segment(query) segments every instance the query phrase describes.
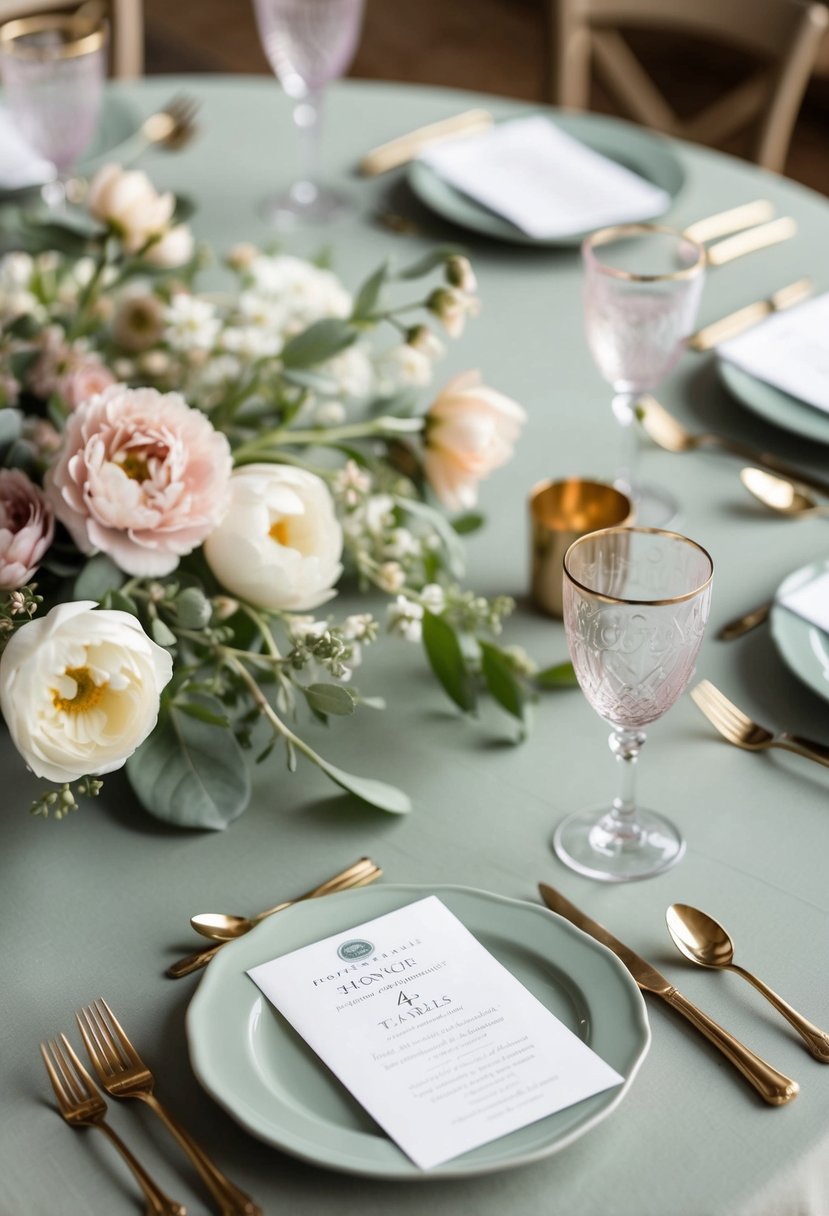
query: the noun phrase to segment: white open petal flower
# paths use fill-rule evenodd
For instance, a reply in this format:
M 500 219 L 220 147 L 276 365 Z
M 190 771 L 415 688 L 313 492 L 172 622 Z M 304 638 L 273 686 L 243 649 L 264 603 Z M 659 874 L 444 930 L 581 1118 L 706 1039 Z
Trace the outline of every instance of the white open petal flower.
M 94 601 L 72 601 L 54 607 L 47 615 L 22 625 L 9 641 L 0 661 L 0 708 L 16 747 L 36 776 L 59 783 L 117 770 L 152 731 L 157 721 L 161 691 L 172 676 L 172 657 L 146 635 L 138 621 L 128 613 L 98 609 Z
M 230 505 L 222 520 L 205 541 L 204 553 L 214 575 L 226 590 L 257 606 L 273 610 L 304 611 L 314 608 L 334 597 L 334 587 L 342 572 L 341 559 L 343 543 L 342 530 L 334 512 L 333 500 L 323 480 L 306 470 L 285 465 L 255 464 L 237 468 L 230 480 Z

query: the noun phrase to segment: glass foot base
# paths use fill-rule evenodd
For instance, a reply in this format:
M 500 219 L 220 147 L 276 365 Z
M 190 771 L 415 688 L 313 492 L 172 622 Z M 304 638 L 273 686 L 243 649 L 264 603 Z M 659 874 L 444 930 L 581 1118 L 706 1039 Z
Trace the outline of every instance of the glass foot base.
M 678 862 L 685 851 L 685 842 L 673 824 L 658 813 L 639 808 L 635 824 L 624 824 L 624 832 L 619 832 L 619 822 L 604 809 L 576 812 L 562 821 L 557 828 L 552 839 L 553 851 L 566 865 L 585 876 L 607 882 L 625 882 L 646 878 L 662 872 Z
M 679 511 L 679 503 L 667 490 L 660 486 L 638 483 L 632 486 L 620 479 L 615 484 L 618 489 L 629 496 L 634 505 L 635 517 L 633 522 L 637 526 L 662 528 L 676 519 Z
M 272 226 L 281 229 L 320 225 L 349 214 L 356 209 L 353 201 L 349 196 L 324 188 L 299 189 L 309 183 L 300 183 L 290 190 L 278 196 L 265 199 L 260 205 L 259 212 L 263 219 Z

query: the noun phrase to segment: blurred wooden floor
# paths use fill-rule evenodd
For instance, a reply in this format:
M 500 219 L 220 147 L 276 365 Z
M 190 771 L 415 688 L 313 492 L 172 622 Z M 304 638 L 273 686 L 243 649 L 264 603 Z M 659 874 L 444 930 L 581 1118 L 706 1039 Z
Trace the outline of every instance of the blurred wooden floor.
M 416 5 L 395 0 L 366 0 L 366 14 L 361 44 L 349 74 L 361 78 L 425 83 L 478 90 L 527 100 L 543 101 L 546 96 L 546 29 L 543 5 L 537 0 L 419 0 Z M 271 73 L 260 47 L 250 0 L 145 0 L 147 73 L 195 72 Z M 672 103 L 680 113 L 693 111 L 743 66 L 704 45 L 675 51 L 662 42 L 644 39 L 636 46 L 656 79 L 670 82 Z M 829 196 L 829 83 L 820 79 L 811 86 L 797 124 L 786 167 L 786 175 Z M 611 113 L 613 107 L 598 93 L 593 107 Z

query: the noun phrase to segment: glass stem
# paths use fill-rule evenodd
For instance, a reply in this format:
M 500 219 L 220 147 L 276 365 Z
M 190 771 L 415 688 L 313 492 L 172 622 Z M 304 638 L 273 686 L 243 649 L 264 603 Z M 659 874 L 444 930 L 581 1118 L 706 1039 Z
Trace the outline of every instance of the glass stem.
M 317 183 L 321 109 L 322 105 L 322 95 L 320 91 L 311 91 L 293 107 L 293 120 L 298 133 L 300 156 L 300 171 L 298 179 L 291 188 L 292 198 L 301 206 L 311 206 L 318 197 L 319 191 Z
M 623 438 L 622 442 L 621 463 L 616 476 L 616 484 L 625 492 L 631 492 L 637 484 L 640 447 L 640 438 L 635 409 L 639 394 L 628 392 L 621 392 L 614 395 L 611 405 L 614 415 L 622 431 Z
M 644 732 L 620 729 L 616 728 L 609 737 L 609 745 L 620 767 L 618 792 L 612 803 L 612 816 L 614 823 L 614 830 L 619 836 L 634 838 L 639 835 L 637 806 L 635 792 L 636 762 L 646 739 Z

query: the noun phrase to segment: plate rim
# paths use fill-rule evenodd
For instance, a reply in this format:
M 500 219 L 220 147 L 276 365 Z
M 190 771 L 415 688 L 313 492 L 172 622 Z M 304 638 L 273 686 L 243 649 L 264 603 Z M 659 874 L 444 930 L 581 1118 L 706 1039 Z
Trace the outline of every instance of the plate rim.
M 430 894 L 454 893 L 486 903 L 509 905 L 531 915 L 538 915 L 581 947 L 592 950 L 608 964 L 628 997 L 630 1024 L 636 1043 L 622 1085 L 606 1092 L 604 1104 L 558 1138 L 544 1144 L 523 1150 L 508 1160 L 463 1162 L 463 1155 L 426 1172 L 417 1168 L 400 1150 L 400 1160 L 392 1164 L 381 1161 L 347 1163 L 326 1158 L 325 1151 L 310 1151 L 282 1136 L 280 1141 L 263 1132 L 240 1103 L 229 1096 L 222 1079 L 212 1074 L 205 1041 L 201 1037 L 199 1020 L 208 1013 L 215 989 L 229 968 L 238 976 L 232 960 L 239 947 L 260 939 L 264 942 L 276 922 L 266 921 L 227 948 L 211 963 L 188 1006 L 184 1025 L 191 1064 L 201 1086 L 239 1125 L 262 1142 L 310 1164 L 348 1174 L 392 1180 L 425 1180 L 469 1177 L 510 1169 L 549 1157 L 581 1137 L 612 1113 L 625 1097 L 650 1049 L 651 1033 L 644 997 L 627 969 L 613 952 L 565 919 L 539 904 L 459 884 L 385 883 L 379 886 L 324 898 L 327 907 L 333 899 L 346 908 L 345 897 L 366 901 L 384 894 L 415 899 Z M 289 910 L 304 916 L 303 903 Z M 267 999 L 251 990 L 253 999 Z
M 824 701 L 829 700 L 829 680 L 824 679 L 822 683 L 803 668 L 785 636 L 786 628 L 802 630 L 805 637 L 811 631 L 829 638 L 829 634 L 788 609 L 781 601 L 798 579 L 809 572 L 812 576 L 829 571 L 829 558 L 814 560 L 789 573 L 781 582 L 774 593 L 770 615 L 770 629 L 775 648 L 790 672 Z
M 721 382 L 729 393 L 756 416 L 785 431 L 821 444 L 829 445 L 829 415 L 737 366 L 717 353 L 716 358 L 717 372 Z M 745 391 L 746 385 L 756 385 L 773 400 L 778 399 L 783 402 L 783 409 L 791 408 L 798 414 L 802 414 L 806 425 L 793 424 L 776 416 L 774 412 L 757 404 L 757 398 L 749 391 Z
M 420 202 L 431 210 L 456 226 L 489 238 L 537 248 L 576 248 L 594 229 L 590 228 L 580 233 L 557 237 L 536 238 L 529 235 L 503 217 L 488 212 L 484 206 L 443 180 L 424 162 L 416 158 L 408 165 L 405 180 Z M 670 196 L 669 206 L 652 220 L 657 221 L 667 215 L 687 183 L 687 172 L 667 137 L 612 116 L 576 111 L 546 112 L 540 109 L 530 109 L 525 116 L 539 115 L 571 135 L 570 127 L 591 126 L 600 132 L 615 130 L 649 147 L 656 148 L 668 158 L 675 170 L 678 181 L 675 189 L 666 191 Z M 435 205 L 422 185 L 423 178 L 429 182 L 436 181 L 474 211 L 481 211 L 481 224 L 467 223 Z M 496 125 L 517 120 L 521 115 L 510 115 L 496 120 Z M 590 148 L 589 131 L 576 136 Z M 614 159 L 610 153 L 602 150 L 602 154 Z

